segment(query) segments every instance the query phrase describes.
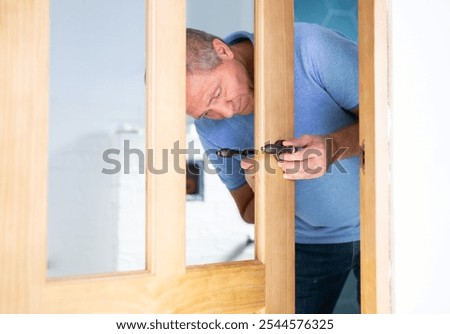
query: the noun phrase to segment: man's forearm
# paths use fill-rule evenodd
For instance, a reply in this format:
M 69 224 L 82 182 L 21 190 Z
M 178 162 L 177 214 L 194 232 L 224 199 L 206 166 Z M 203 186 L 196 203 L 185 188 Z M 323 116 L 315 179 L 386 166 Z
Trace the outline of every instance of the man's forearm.
M 238 189 L 233 190 L 230 192 L 237 205 L 241 217 L 245 222 L 253 224 L 254 222 L 254 194 L 252 188 L 246 183 Z
M 253 224 L 254 224 L 254 197 L 248 204 L 245 210 L 243 217 L 242 217 L 246 223 Z
M 328 165 L 338 160 L 348 158 L 354 156 L 359 156 L 360 152 L 359 141 L 359 123 L 356 123 L 341 129 L 331 134 L 324 136 L 328 140 L 332 139 L 332 143 L 331 147 L 327 148 L 327 153 L 329 160 Z

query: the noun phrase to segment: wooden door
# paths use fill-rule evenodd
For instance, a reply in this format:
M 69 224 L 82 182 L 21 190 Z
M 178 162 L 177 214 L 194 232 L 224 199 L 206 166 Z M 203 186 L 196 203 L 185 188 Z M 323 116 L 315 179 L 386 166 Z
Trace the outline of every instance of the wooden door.
M 147 252 L 146 271 L 48 280 L 46 267 L 47 209 L 49 74 L 49 0 L 5 0 L 0 2 L 0 109 L 0 269 L 0 313 L 259 313 L 290 313 L 294 311 L 294 205 L 293 184 L 283 181 L 281 174 L 271 175 L 262 168 L 257 178 L 256 211 L 256 259 L 251 261 L 190 267 L 185 266 L 185 177 L 172 170 L 162 175 L 147 174 Z M 156 157 L 162 157 L 158 152 L 178 141 L 183 145 L 185 134 L 185 0 L 147 0 L 147 147 L 153 149 Z M 256 0 L 255 4 L 256 60 L 256 145 L 293 135 L 293 2 L 289 0 Z M 261 164 L 268 162 L 259 155 Z M 269 111 L 277 109 L 276 117 Z M 155 160 L 155 168 L 162 162 Z

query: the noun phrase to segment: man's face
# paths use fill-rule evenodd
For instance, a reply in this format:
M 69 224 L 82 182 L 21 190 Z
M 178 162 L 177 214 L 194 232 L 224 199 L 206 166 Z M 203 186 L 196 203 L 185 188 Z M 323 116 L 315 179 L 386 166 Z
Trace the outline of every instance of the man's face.
M 187 96 L 187 114 L 195 118 L 207 117 L 213 119 L 219 119 L 230 118 L 236 115 L 244 115 L 251 114 L 254 110 L 254 98 L 252 81 L 242 63 L 233 58 L 229 59 L 223 59 L 223 63 L 213 70 L 206 73 L 193 74 L 187 76 Z

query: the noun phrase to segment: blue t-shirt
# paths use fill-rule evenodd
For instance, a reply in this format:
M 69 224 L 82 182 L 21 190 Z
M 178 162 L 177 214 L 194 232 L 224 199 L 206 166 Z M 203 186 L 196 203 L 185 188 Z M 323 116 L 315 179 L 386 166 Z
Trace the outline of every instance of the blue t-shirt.
M 295 23 L 295 55 L 294 72 L 295 78 L 295 138 L 305 134 L 322 135 L 332 133 L 356 122 L 356 117 L 351 111 L 358 107 L 358 54 L 357 45 L 340 34 L 336 32 L 314 24 Z M 359 240 L 359 157 L 354 157 L 338 161 L 346 171 L 342 172 L 333 163 L 325 175 L 317 179 L 295 181 L 295 202 L 296 243 L 339 243 Z M 206 152 L 212 153 L 221 148 L 237 148 L 242 149 L 254 147 L 254 114 L 242 116 L 238 115 L 228 119 L 214 120 L 203 118 L 195 121 L 196 128 Z M 225 159 L 210 154 L 209 158 L 216 168 L 221 179 L 230 191 L 245 185 L 244 174 L 240 167 L 240 158 Z M 223 40 L 229 44 L 234 44 L 244 39 L 248 39 L 254 42 L 252 34 L 245 32 L 235 32 Z

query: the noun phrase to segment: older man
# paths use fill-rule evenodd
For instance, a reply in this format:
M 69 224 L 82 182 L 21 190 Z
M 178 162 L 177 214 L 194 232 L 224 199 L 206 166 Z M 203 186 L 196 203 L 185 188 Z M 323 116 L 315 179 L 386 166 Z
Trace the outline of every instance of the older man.
M 285 141 L 284 145 L 292 145 L 303 148 L 296 153 L 283 155 L 279 165 L 283 170 L 285 179 L 296 180 L 296 208 L 295 212 L 296 234 L 296 313 L 332 313 L 349 272 L 353 270 L 359 283 L 359 188 L 358 125 L 358 62 L 357 45 L 338 33 L 316 25 L 297 23 L 295 27 L 295 139 Z M 195 125 L 205 150 L 227 147 L 243 149 L 253 147 L 254 111 L 253 76 L 253 35 L 245 32 L 236 32 L 223 40 L 202 31 L 187 29 L 187 114 L 195 118 Z M 251 161 L 214 157 L 213 161 L 221 179 L 230 191 L 244 220 L 251 224 L 254 220 L 254 196 L 251 177 L 246 176 L 242 171 L 252 169 Z

